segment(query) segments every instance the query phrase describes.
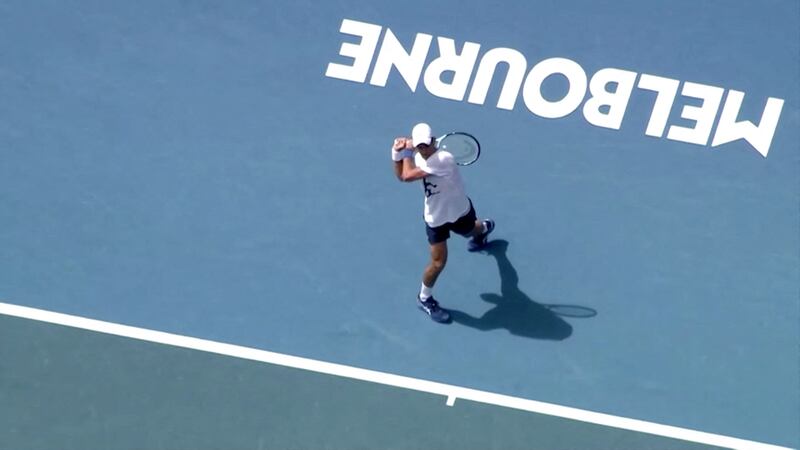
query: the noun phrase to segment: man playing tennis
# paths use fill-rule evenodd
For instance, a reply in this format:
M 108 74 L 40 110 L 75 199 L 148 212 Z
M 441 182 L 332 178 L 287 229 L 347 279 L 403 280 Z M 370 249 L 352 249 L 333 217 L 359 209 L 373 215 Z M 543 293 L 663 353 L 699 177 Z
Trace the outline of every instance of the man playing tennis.
M 429 125 L 421 122 L 413 127 L 411 138 L 403 137 L 396 138 L 392 147 L 392 158 L 394 162 L 394 172 L 398 179 L 404 182 L 422 180 L 425 195 L 424 208 L 424 216 L 431 257 L 430 262 L 423 272 L 421 288 L 417 300 L 419 307 L 435 321 L 443 323 L 449 322 L 450 316 L 446 310 L 442 309 L 432 295 L 432 290 L 438 277 L 444 268 L 447 260 L 447 242 L 451 231 L 469 238 L 468 251 L 478 251 L 485 245 L 487 236 L 493 231 L 495 225 L 492 219 L 478 220 L 471 201 L 467 196 L 453 154 L 438 148 Z

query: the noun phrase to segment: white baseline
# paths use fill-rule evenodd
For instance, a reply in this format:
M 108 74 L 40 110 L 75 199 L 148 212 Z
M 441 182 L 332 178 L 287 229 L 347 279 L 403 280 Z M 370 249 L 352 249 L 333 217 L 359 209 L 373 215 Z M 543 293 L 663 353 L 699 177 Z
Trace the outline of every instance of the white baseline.
M 450 406 L 457 398 L 611 427 L 733 449 L 762 450 L 791 450 L 783 447 L 725 436 L 568 407 L 419 379 L 304 358 L 235 345 L 102 321 L 0 302 L 0 314 L 145 341 L 218 354 L 370 382 L 444 396 Z

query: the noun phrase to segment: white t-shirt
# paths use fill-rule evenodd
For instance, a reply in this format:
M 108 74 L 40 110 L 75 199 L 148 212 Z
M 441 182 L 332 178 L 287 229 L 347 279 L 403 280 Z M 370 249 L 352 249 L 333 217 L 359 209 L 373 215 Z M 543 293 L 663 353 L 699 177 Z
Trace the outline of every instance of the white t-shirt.
M 417 167 L 430 175 L 422 179 L 425 194 L 424 213 L 425 222 L 432 227 L 439 226 L 449 222 L 454 222 L 468 212 L 471 207 L 457 166 L 452 155 L 448 152 L 443 150 L 437 150 L 426 160 L 417 152 L 414 160 Z

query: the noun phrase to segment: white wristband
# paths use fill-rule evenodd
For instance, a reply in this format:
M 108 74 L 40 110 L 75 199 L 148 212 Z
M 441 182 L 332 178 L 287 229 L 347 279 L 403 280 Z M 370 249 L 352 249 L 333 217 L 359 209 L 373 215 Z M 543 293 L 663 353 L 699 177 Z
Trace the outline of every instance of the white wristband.
M 392 159 L 395 163 L 396 162 L 402 161 L 403 157 L 403 155 L 401 151 L 395 151 L 393 148 L 391 152 L 392 154 Z
M 392 150 L 392 160 L 396 162 L 400 162 L 401 160 L 405 158 L 409 158 L 413 157 L 414 152 L 408 149 L 403 149 L 405 150 L 399 151 Z

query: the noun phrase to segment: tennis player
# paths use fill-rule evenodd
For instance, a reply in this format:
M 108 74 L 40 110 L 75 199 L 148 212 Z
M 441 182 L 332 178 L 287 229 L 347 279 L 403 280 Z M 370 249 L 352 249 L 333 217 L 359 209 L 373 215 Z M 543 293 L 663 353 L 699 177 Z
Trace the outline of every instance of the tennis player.
M 392 158 L 394 162 L 394 172 L 398 179 L 404 182 L 422 181 L 425 196 L 424 205 L 424 218 L 430 250 L 431 259 L 424 271 L 420 290 L 417 300 L 419 307 L 436 322 L 445 323 L 450 321 L 450 314 L 439 306 L 432 293 L 436 281 L 446 264 L 448 252 L 447 243 L 451 231 L 468 238 L 468 251 L 479 251 L 486 243 L 487 236 L 494 230 L 494 221 L 490 219 L 478 220 L 471 201 L 467 196 L 457 165 L 452 154 L 444 150 L 438 149 L 430 126 L 424 123 L 419 123 L 413 127 L 411 138 L 403 137 L 396 138 L 392 147 Z

